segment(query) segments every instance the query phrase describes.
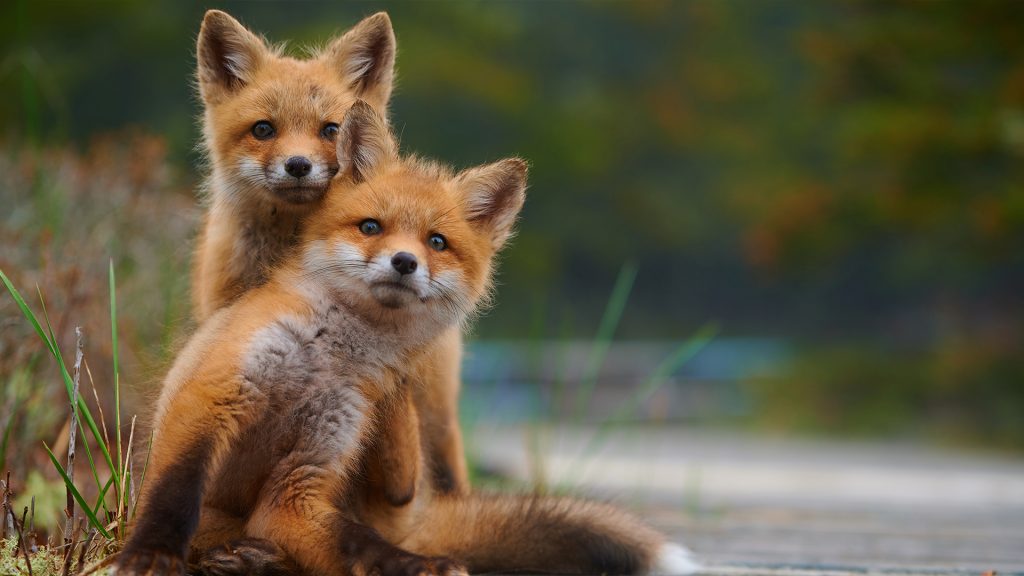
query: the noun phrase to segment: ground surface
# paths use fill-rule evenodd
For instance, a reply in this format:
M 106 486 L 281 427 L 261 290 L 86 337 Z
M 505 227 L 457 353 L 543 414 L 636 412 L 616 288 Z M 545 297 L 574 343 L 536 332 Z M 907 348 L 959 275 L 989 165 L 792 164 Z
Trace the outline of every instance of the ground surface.
M 539 469 L 553 482 L 612 499 L 641 511 L 650 521 L 693 549 L 711 573 L 788 576 L 831 574 L 978 574 L 995 569 L 1000 574 L 1024 573 L 1024 460 L 992 455 L 984 456 L 904 445 L 792 441 L 717 434 L 678 428 L 630 429 L 613 432 L 604 440 L 594 441 L 594 429 L 509 427 L 480 428 L 469 434 L 472 450 L 481 464 L 517 478 L 531 479 Z

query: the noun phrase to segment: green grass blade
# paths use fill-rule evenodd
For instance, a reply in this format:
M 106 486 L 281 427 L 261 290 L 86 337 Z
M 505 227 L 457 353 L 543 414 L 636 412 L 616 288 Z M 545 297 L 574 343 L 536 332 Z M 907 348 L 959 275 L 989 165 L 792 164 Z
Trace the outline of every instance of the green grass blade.
M 113 539 L 99 520 L 68 476 L 66 472 L 54 455 L 49 447 L 44 442 L 44 446 L 53 464 L 82 510 L 87 516 L 90 522 L 102 535 L 108 539 Z
M 82 440 L 82 446 L 84 447 L 90 470 L 97 488 L 101 487 L 101 482 L 99 478 L 98 472 L 93 455 L 89 446 L 89 442 L 84 438 Z M 81 428 L 83 437 L 85 433 Z M 104 505 L 104 509 L 106 512 L 106 508 Z
M 626 263 L 621 268 L 611 295 L 607 303 L 583 373 L 575 409 L 574 419 L 578 425 L 582 420 L 592 396 L 598 374 L 604 363 L 611 342 L 619 323 L 636 278 L 638 270 L 634 263 Z
M 667 358 L 663 361 L 632 397 L 615 412 L 610 421 L 620 420 L 632 414 L 655 393 L 659 390 L 670 377 L 705 347 L 714 338 L 718 331 L 717 325 L 710 323 L 703 326 L 689 339 L 680 346 Z
M 58 364 L 65 387 L 70 401 L 77 404 L 80 415 L 79 426 L 83 436 L 83 443 L 94 479 L 98 488 L 100 483 L 94 460 L 87 441 L 85 427 L 87 426 L 103 452 L 107 464 L 112 474 L 117 475 L 117 470 L 114 466 L 101 434 L 94 420 L 88 407 L 81 397 L 74 398 L 73 381 L 71 377 L 55 339 L 52 335 L 52 330 L 41 294 L 40 298 L 44 311 L 44 317 L 48 330 L 44 330 L 34 312 L 30 309 L 22 296 L 2 270 L 0 270 L 0 278 L 19 308 L 23 315 L 30 323 L 37 334 Z
M 110 320 L 111 326 L 115 406 L 114 417 L 115 421 L 117 458 L 118 464 L 117 482 L 115 490 L 119 504 L 124 496 L 121 492 L 120 478 L 124 478 L 125 470 L 125 464 L 123 460 L 120 412 L 119 360 L 118 336 L 116 306 L 116 287 L 113 261 L 111 259 L 109 263 Z
M 150 460 L 152 449 L 153 434 L 152 431 L 147 447 L 147 451 L 143 469 L 139 481 L 139 486 L 136 493 L 141 494 L 143 489 Z M 136 500 L 132 505 L 131 517 L 135 519 L 136 510 L 139 499 L 137 495 Z
M 84 419 L 95 439 L 111 473 L 119 481 L 119 468 L 115 467 L 108 447 L 105 442 L 98 427 L 81 395 L 76 398 L 71 398 L 74 394 L 74 385 L 53 331 L 46 307 L 41 292 L 39 292 L 40 304 L 43 311 L 43 318 L 49 334 L 49 341 L 67 388 L 69 397 L 77 405 L 81 417 L 79 423 Z M 90 457 L 90 463 L 99 488 L 98 474 Z M 86 432 L 82 430 L 83 438 Z
M 580 461 L 586 461 L 593 457 L 595 452 L 603 445 L 612 431 L 621 424 L 624 419 L 634 413 L 669 380 L 672 375 L 701 351 L 716 336 L 718 329 L 716 324 L 710 323 L 705 325 L 673 351 L 637 389 L 635 393 L 614 412 L 612 416 L 601 424 L 581 451 Z M 572 477 L 580 477 L 574 473 Z
M 99 493 L 95 506 L 93 508 L 93 513 L 98 515 L 100 508 L 103 508 L 105 513 L 109 513 L 105 505 L 105 499 L 110 487 L 113 483 L 113 476 L 105 483 Z
M 80 412 L 80 416 L 84 416 L 84 420 L 97 442 L 101 452 L 112 474 L 118 475 L 118 470 L 113 464 L 112 458 L 108 448 L 103 440 L 102 432 L 99 429 L 97 424 L 93 418 L 83 398 L 78 397 L 78 405 Z
M 0 270 L 0 278 L 15 301 L 24 316 L 29 320 L 40 339 L 45 343 L 52 354 L 56 355 L 56 351 L 53 348 L 49 339 L 39 323 L 35 315 L 27 305 L 20 293 L 13 285 L 1 268 Z

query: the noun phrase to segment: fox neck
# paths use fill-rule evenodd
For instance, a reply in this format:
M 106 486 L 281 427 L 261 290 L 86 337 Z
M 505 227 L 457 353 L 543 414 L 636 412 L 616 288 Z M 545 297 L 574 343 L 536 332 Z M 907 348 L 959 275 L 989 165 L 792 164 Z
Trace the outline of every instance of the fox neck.
M 365 290 L 340 288 L 323 278 L 313 277 L 303 273 L 300 266 L 290 263 L 274 280 L 287 286 L 293 286 L 309 303 L 316 316 L 328 310 L 352 319 L 347 324 L 364 326 L 369 334 L 364 340 L 376 342 L 374 354 L 382 354 L 381 361 L 386 365 L 390 365 L 417 351 L 435 339 L 446 329 L 458 321 L 436 314 L 434 307 L 418 307 L 388 308 L 376 302 Z M 340 335 L 348 340 L 352 334 Z
M 208 180 L 209 196 L 214 207 L 220 206 L 234 214 L 241 220 L 256 220 L 260 222 L 298 222 L 314 211 L 320 204 L 320 200 L 304 203 L 290 203 L 274 198 L 274 193 L 266 184 L 251 182 L 214 164 Z
M 213 234 L 212 241 L 230 246 L 226 272 L 234 283 L 247 290 L 265 283 L 270 270 L 283 260 L 296 243 L 301 225 L 305 219 L 318 206 L 317 201 L 306 205 L 286 205 L 272 200 L 270 191 L 265 188 L 240 181 L 215 168 L 206 182 L 206 192 L 210 206 L 210 221 L 217 222 L 218 226 L 208 233 Z

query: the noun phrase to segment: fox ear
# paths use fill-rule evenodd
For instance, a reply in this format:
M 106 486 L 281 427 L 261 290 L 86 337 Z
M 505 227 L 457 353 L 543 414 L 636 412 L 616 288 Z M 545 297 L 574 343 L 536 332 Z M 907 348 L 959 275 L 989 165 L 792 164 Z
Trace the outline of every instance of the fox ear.
M 339 131 L 337 149 L 339 173 L 349 175 L 354 182 L 362 182 L 380 166 L 398 158 L 398 147 L 386 121 L 373 107 L 361 100 L 357 100 L 347 112 Z
M 463 192 L 463 200 L 466 216 L 473 225 L 483 230 L 490 235 L 494 250 L 499 250 L 512 235 L 516 219 L 525 201 L 528 166 L 524 160 L 517 158 L 511 158 L 463 171 L 458 177 L 458 182 Z
M 382 110 L 386 109 L 393 87 L 396 50 L 396 42 L 390 18 L 386 12 L 379 12 L 364 19 L 342 36 L 330 43 L 323 56 L 340 75 L 342 79 L 355 93 L 358 98 L 365 100 Z
M 205 15 L 200 30 L 197 42 L 198 79 L 201 95 L 205 101 L 210 102 L 243 86 L 250 81 L 268 51 L 266 44 L 261 38 L 251 32 L 227 13 L 217 10 L 208 10 Z

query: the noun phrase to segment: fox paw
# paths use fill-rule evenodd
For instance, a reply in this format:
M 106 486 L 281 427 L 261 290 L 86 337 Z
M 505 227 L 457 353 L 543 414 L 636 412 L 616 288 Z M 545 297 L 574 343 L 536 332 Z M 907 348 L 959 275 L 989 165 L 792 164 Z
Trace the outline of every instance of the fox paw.
M 161 551 L 148 551 L 144 550 L 136 551 L 125 550 L 120 553 L 111 573 L 117 576 L 183 576 L 185 572 L 185 563 L 184 559 L 172 554 Z
M 300 573 L 297 568 L 290 560 L 285 552 L 272 541 L 254 538 L 246 538 L 233 541 L 221 546 L 209 549 L 202 553 L 198 563 L 201 573 L 207 576 L 227 576 L 244 575 L 267 576 L 287 576 Z
M 366 575 L 377 576 L 468 576 L 468 573 L 464 567 L 452 560 L 444 557 L 435 557 L 431 558 L 410 554 L 400 554 L 377 559 L 366 571 Z M 359 570 L 353 570 L 354 573 L 359 574 Z

